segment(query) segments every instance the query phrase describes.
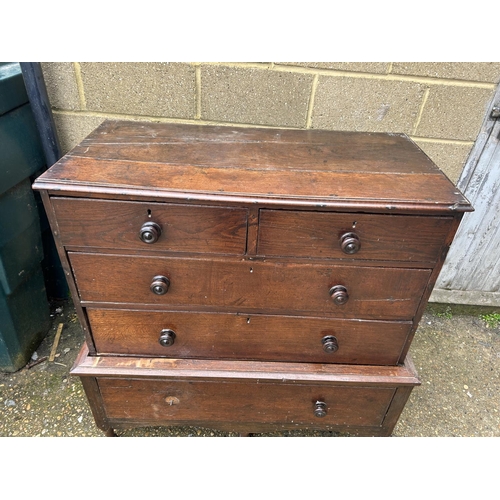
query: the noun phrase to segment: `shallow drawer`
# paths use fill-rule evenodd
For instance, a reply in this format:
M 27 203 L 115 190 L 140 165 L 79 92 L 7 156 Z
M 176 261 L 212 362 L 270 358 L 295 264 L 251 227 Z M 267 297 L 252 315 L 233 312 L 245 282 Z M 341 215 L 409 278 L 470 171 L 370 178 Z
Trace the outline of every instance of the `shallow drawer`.
M 432 217 L 336 213 L 320 212 L 268 210 L 264 209 L 260 211 L 258 247 L 258 255 L 269 255 L 326 258 L 352 258 L 374 260 L 388 260 L 412 262 L 434 262 L 438 259 L 454 219 L 447 217 Z
M 179 358 L 234 359 L 305 362 L 392 365 L 397 363 L 411 327 L 412 322 L 397 322 L 346 320 L 279 316 L 178 312 L 125 311 L 109 309 L 87 309 L 95 346 L 98 354 L 114 354 Z
M 68 252 L 81 300 L 91 302 L 131 303 L 194 308 L 200 307 L 237 312 L 272 312 L 313 315 L 373 319 L 409 319 L 413 318 L 430 275 L 430 269 L 383 268 L 356 266 L 340 266 L 264 261 L 259 262 L 236 259 L 187 259 L 172 257 L 148 257 Z M 167 291 L 161 295 L 155 294 L 150 288 L 160 291 Z M 338 305 L 334 300 L 346 299 L 346 303 Z M 339 288 L 344 287 L 345 293 Z
M 237 423 L 270 423 L 283 422 L 301 425 L 381 426 L 395 392 L 395 388 L 379 387 L 340 387 L 278 383 L 236 382 L 227 379 L 222 383 L 214 381 L 184 381 L 140 380 L 100 378 L 98 382 L 107 417 L 111 420 L 132 420 L 160 425 L 164 422 L 195 422 L 216 420 Z M 315 415 L 320 406 L 325 416 Z
M 215 207 L 142 202 L 113 201 L 54 197 L 52 200 L 60 232 L 62 243 L 67 246 L 87 246 L 104 248 L 133 249 L 152 251 L 159 251 L 236 254 L 244 254 L 246 249 L 247 213 L 246 209 L 235 209 Z

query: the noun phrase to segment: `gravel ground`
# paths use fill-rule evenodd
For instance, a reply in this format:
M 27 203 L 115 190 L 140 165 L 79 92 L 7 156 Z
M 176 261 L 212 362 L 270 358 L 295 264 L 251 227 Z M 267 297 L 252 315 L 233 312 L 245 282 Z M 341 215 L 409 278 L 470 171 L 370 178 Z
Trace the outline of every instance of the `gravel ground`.
M 421 322 L 410 351 L 422 382 L 421 386 L 414 389 L 392 436 L 404 437 L 421 436 L 431 437 L 436 436 L 491 437 L 500 435 L 500 324 L 489 326 L 480 316 L 491 310 L 430 304 Z M 26 367 L 15 373 L 0 373 L 0 436 L 93 436 L 98 437 L 104 435 L 95 424 L 79 379 L 68 375 L 83 341 L 83 334 L 71 303 L 65 302 L 54 307 L 52 328 L 36 352 L 38 364 Z M 235 434 L 195 427 L 155 427 L 117 431 L 120 436 L 235 436 Z M 302 431 L 268 433 L 261 436 L 337 436 L 331 432 Z M 58 326 L 61 321 L 64 325 L 55 360 L 51 362 L 44 358 L 49 356 Z

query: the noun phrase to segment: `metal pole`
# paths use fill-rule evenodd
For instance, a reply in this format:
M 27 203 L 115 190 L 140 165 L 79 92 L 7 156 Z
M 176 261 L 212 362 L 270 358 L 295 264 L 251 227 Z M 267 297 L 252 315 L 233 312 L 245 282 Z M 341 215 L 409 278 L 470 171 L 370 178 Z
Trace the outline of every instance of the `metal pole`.
M 39 133 L 48 168 L 61 158 L 61 150 L 53 118 L 40 63 L 32 62 L 21 62 L 20 64 L 26 89 Z

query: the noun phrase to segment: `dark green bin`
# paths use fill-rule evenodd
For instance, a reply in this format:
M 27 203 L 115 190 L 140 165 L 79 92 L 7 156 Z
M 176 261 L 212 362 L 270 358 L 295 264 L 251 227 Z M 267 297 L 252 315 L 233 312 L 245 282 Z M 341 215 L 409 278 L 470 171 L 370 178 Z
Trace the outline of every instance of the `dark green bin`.
M 19 65 L 14 63 L 0 64 L 0 371 L 12 372 L 24 367 L 50 327 L 49 304 L 46 291 L 42 264 L 44 253 L 38 203 L 31 188 L 32 178 L 46 167 L 44 155 L 24 85 Z

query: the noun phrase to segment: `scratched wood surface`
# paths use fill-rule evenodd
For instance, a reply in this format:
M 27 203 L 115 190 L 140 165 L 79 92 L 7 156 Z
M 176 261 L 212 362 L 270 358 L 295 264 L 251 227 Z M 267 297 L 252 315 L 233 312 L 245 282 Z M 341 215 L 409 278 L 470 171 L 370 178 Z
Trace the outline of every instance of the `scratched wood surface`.
M 367 267 L 273 261 L 250 262 L 235 258 L 218 259 L 163 257 L 146 257 L 68 252 L 82 302 L 104 302 L 128 304 L 145 304 L 166 308 L 171 307 L 204 310 L 222 310 L 237 312 L 269 312 L 314 315 L 324 315 L 342 318 L 352 318 L 405 320 L 413 318 L 430 275 L 430 269 L 416 269 Z M 165 295 L 155 295 L 150 289 L 153 276 L 162 275 L 170 279 L 170 287 Z M 329 294 L 330 289 L 337 285 L 345 286 L 350 297 L 344 305 L 335 305 Z
M 95 200 L 54 197 L 52 200 L 63 244 L 67 246 L 86 246 L 102 248 L 136 249 L 154 252 L 179 252 L 244 254 L 246 249 L 247 227 L 247 210 L 202 206 L 131 202 L 108 200 Z M 138 238 L 142 223 L 153 221 L 161 227 L 161 235 L 154 244 L 146 244 Z
M 201 313 L 186 311 L 156 311 L 86 308 L 98 354 L 113 354 L 178 358 L 233 359 L 310 362 L 315 363 L 343 363 L 393 365 L 397 363 L 411 327 L 412 322 L 372 321 L 257 314 Z M 160 332 L 166 328 L 176 333 L 173 345 L 166 347 L 159 343 Z M 324 352 L 322 339 L 328 336 L 335 336 L 338 348 L 335 352 Z
M 258 245 L 257 255 L 293 256 L 328 258 L 346 258 L 376 260 L 395 260 L 407 262 L 435 262 L 439 256 L 453 221 L 452 217 L 427 217 L 357 214 L 341 214 L 337 213 L 275 210 L 260 210 Z M 360 249 L 356 254 L 346 255 L 341 249 L 341 235 L 354 231 L 360 241 Z
M 235 201 L 267 200 L 274 203 L 297 199 L 312 206 L 319 203 L 334 207 L 340 204 L 356 203 L 360 209 L 401 210 L 411 207 L 443 213 L 470 210 L 469 203 L 447 178 L 413 142 L 403 135 L 300 130 L 256 129 L 249 128 L 118 122 L 105 122 L 80 145 L 75 148 L 35 181 L 35 188 L 65 191 L 78 190 L 84 185 L 92 187 L 95 193 L 122 194 L 134 189 L 137 195 L 184 199 L 200 198 L 215 199 L 224 196 Z
M 153 381 L 101 378 L 98 383 L 107 413 L 108 419 L 133 419 L 157 425 L 173 420 L 188 422 L 194 420 L 210 421 L 216 419 L 220 421 L 267 423 L 274 423 L 282 421 L 305 425 L 312 424 L 320 421 L 324 425 L 381 425 L 395 392 L 394 388 L 380 387 L 332 387 L 279 383 L 273 384 L 259 383 L 225 382 L 223 391 L 219 382 L 173 381 Z M 326 415 L 320 419 L 314 415 L 315 401 L 323 401 L 326 406 Z

